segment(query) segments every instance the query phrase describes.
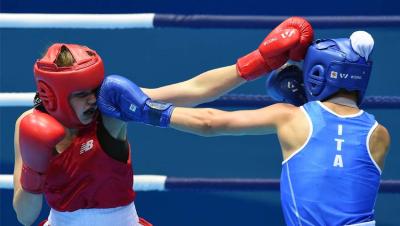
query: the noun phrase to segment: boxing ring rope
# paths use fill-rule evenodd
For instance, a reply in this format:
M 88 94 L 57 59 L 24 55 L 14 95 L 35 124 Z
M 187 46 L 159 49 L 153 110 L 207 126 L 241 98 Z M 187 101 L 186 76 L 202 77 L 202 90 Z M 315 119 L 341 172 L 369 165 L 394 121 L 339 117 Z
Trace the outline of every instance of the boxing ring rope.
M 0 28 L 70 28 L 93 29 L 117 29 L 140 28 L 174 27 L 187 28 L 247 28 L 251 29 L 262 28 L 272 28 L 289 16 L 258 16 L 196 15 L 158 14 L 153 13 L 133 14 L 35 14 L 13 13 L 0 13 Z M 304 16 L 316 28 L 352 28 L 356 27 L 360 28 L 373 26 L 378 27 L 396 27 L 400 26 L 400 16 L 392 15 L 394 16 Z
M 280 184 L 279 179 L 263 179 L 257 178 L 253 179 L 231 178 L 186 178 L 170 177 L 163 175 L 136 175 L 134 178 L 134 187 L 135 191 L 205 191 L 212 192 L 221 191 L 228 192 L 243 191 L 252 192 L 256 191 L 260 192 L 271 191 L 279 191 Z M 400 180 L 381 180 L 379 192 L 382 193 L 399 193 L 400 189 Z M 0 189 L 13 189 L 13 175 L 0 175 Z
M 198 107 L 221 107 L 254 108 L 259 108 L 267 106 L 276 103 L 271 97 L 264 95 L 235 94 L 229 94 L 223 96 L 216 100 L 212 102 L 200 105 Z M 361 108 L 368 109 L 393 109 L 400 108 L 400 96 L 366 96 L 361 105 Z
M 199 105 L 199 107 L 215 107 L 254 108 L 258 108 L 267 106 L 276 103 L 273 99 L 268 96 L 262 95 L 236 94 L 228 94 L 230 95 L 225 95 L 214 101 L 206 104 Z M 0 93 L 0 107 L 32 107 L 33 103 L 33 99 L 35 94 L 34 92 L 22 92 L 18 93 Z M 400 96 L 367 96 L 361 106 L 362 108 L 373 109 L 391 109 L 400 108 Z

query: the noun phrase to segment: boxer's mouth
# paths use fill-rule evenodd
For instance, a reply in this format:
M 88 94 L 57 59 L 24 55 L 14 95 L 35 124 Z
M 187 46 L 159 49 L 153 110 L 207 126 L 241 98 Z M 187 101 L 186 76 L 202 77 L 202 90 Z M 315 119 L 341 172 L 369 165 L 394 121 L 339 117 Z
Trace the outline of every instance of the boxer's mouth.
M 96 107 L 92 107 L 92 108 L 87 109 L 89 110 L 84 111 L 84 115 L 89 117 L 93 116 L 96 112 L 97 108 Z

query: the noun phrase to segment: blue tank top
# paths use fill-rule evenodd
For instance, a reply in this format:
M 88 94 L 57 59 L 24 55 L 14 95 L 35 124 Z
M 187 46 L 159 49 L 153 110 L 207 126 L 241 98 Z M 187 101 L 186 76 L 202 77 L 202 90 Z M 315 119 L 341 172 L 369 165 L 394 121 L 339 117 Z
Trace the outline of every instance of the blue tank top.
M 363 111 L 349 116 L 341 116 L 335 113 L 318 101 L 312 101 L 301 107 L 308 119 L 310 126 L 310 131 L 307 140 L 303 146 L 282 163 L 281 186 L 280 184 L 282 206 L 286 224 L 303 226 L 307 225 L 344 225 L 365 222 L 374 220 L 374 207 L 380 181 L 381 170 L 370 154 L 368 144 L 370 136 L 378 124 L 375 120 L 374 116 Z

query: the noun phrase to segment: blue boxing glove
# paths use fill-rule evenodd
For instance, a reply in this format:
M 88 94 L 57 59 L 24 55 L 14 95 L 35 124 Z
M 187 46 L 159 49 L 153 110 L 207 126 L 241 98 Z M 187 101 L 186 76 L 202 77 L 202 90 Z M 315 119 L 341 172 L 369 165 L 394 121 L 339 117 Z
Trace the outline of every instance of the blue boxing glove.
M 267 94 L 275 100 L 281 102 L 289 103 L 297 106 L 301 106 L 307 102 L 307 98 L 306 98 L 302 71 L 298 65 L 294 64 L 285 64 L 285 65 L 269 74 L 266 83 Z
M 133 121 L 161 127 L 168 127 L 174 106 L 172 104 L 153 101 L 133 82 L 121 76 L 115 75 L 110 75 L 105 78 L 99 90 L 97 104 L 101 112 L 106 115 L 112 117 L 125 121 Z

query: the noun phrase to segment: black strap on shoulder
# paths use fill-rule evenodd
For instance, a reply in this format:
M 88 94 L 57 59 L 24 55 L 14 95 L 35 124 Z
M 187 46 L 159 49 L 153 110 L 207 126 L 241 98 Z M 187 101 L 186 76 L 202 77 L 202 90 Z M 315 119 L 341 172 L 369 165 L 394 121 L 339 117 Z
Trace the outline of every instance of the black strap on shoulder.
M 124 141 L 116 139 L 110 135 L 106 128 L 105 128 L 101 119 L 100 119 L 98 124 L 97 135 L 100 145 L 107 155 L 116 160 L 125 163 L 127 163 L 129 156 L 129 145 L 127 140 Z

